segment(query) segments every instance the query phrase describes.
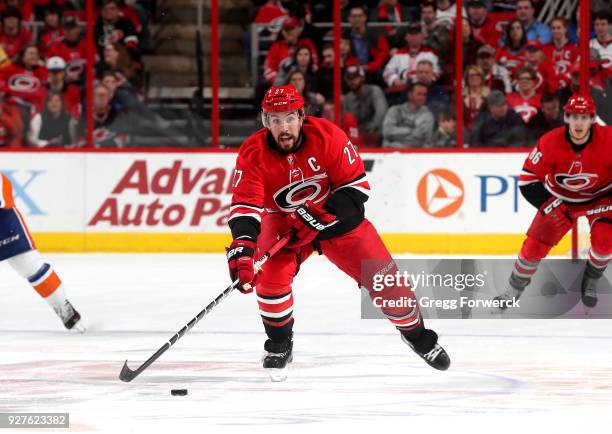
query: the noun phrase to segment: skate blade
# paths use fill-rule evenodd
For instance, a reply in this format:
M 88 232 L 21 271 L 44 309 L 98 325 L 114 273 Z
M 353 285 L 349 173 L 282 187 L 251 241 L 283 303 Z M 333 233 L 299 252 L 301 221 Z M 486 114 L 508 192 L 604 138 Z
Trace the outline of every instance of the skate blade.
M 266 368 L 266 370 L 272 382 L 282 382 L 286 381 L 287 377 L 287 369 L 286 367 L 284 368 Z
M 86 326 L 85 325 L 82 320 L 79 320 L 78 322 L 73 325 L 73 327 L 69 330 L 77 332 L 81 334 L 85 333 L 87 330 Z

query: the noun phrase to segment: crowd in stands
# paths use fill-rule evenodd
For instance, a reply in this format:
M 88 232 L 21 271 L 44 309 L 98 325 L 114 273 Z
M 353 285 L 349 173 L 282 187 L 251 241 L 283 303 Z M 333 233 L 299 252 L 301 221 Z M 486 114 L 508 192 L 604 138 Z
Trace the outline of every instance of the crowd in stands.
M 0 146 L 13 148 L 80 147 L 86 143 L 85 85 L 88 48 L 85 36 L 85 21 L 84 2 L 77 0 L 2 0 L 0 4 Z M 152 4 L 150 0 L 95 0 L 94 42 L 95 82 L 93 97 L 94 146 L 125 146 L 130 138 L 123 132 L 132 115 L 142 109 L 143 66 L 141 60 L 142 51 L 149 49 L 148 18 Z
M 558 16 L 544 22 L 536 20 L 544 0 L 465 0 L 462 16 L 463 78 L 460 95 L 455 95 L 455 36 L 456 6 L 451 0 L 390 0 L 350 1 L 342 0 L 341 19 L 347 24 L 342 31 L 339 54 L 342 71 L 342 126 L 356 144 L 400 148 L 455 147 L 455 98 L 461 98 L 463 106 L 464 143 L 472 147 L 531 146 L 544 133 L 563 124 L 563 105 L 579 87 L 579 61 L 577 13 L 570 19 Z M 294 83 L 305 98 L 308 114 L 331 118 L 333 111 L 333 61 L 335 55 L 330 27 L 315 25 L 333 21 L 332 1 L 300 1 L 260 0 L 255 22 L 275 39 L 265 58 L 262 89 L 277 84 Z M 598 109 L 599 122 L 612 125 L 612 13 L 606 0 L 592 0 L 590 39 L 590 90 Z

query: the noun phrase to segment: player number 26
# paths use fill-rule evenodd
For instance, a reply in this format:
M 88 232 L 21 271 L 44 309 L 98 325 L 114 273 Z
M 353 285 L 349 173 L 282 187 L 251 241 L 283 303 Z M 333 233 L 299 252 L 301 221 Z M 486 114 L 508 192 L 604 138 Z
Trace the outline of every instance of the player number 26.
M 542 156 L 542 153 L 537 150 L 537 148 L 534 148 L 529 157 L 533 164 L 538 164 Z
M 347 156 L 349 164 L 352 165 L 359 157 L 353 145 L 349 140 L 347 146 L 344 147 L 343 151 Z

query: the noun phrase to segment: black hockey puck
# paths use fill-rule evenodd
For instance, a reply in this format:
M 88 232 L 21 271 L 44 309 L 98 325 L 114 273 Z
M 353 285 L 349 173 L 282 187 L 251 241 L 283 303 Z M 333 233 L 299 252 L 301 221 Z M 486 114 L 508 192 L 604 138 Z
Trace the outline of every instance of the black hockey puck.
M 172 389 L 171 391 L 171 395 L 174 396 L 185 396 L 188 394 L 188 390 L 186 389 Z

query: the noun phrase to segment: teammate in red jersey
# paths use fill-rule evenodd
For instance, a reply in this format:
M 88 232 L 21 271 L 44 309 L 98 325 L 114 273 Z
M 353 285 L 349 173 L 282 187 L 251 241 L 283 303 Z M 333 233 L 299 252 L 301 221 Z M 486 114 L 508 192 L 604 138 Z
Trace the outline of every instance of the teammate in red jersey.
M 361 158 L 344 132 L 329 121 L 304 115 L 304 101 L 292 85 L 271 87 L 266 93 L 262 105 L 262 120 L 265 127 L 248 138 L 241 146 L 237 160 L 233 184 L 233 196 L 228 223 L 234 240 L 227 254 L 231 278 L 240 280 L 243 292 L 255 287 L 260 311 L 268 339 L 264 347 L 267 352 L 263 364 L 266 369 L 283 370 L 292 358 L 293 298 L 291 285 L 301 263 L 316 250 L 322 253 L 335 265 L 375 295 L 372 283 L 374 274 L 392 274 L 398 269 L 373 225 L 364 216 L 364 206 L 370 190 Z M 437 342 L 437 333 L 424 327 L 417 302 L 414 306 L 383 309 L 384 313 L 400 332 L 403 340 L 432 367 L 442 370 L 449 368 L 450 360 L 446 352 Z M 289 244 L 267 262 L 259 274 L 255 274 L 253 257 L 269 248 L 279 236 L 293 230 Z M 396 299 L 401 296 L 416 300 L 411 287 L 393 287 L 376 294 Z M 381 265 L 375 271 L 362 273 L 362 261 L 370 259 Z
M 508 290 L 495 298 L 509 303 L 520 296 L 536 271 L 539 263 L 570 229 L 574 220 L 581 216 L 586 216 L 590 224 L 591 245 L 581 287 L 583 303 L 590 308 L 597 303 L 596 289 L 597 281 L 603 274 L 612 257 L 612 153 L 610 147 L 612 140 L 612 127 L 594 124 L 595 106 L 590 96 L 572 95 L 565 107 L 565 118 L 566 126 L 557 128 L 542 136 L 526 160 L 519 179 L 519 185 L 522 195 L 539 210 L 530 227 L 510 277 Z

